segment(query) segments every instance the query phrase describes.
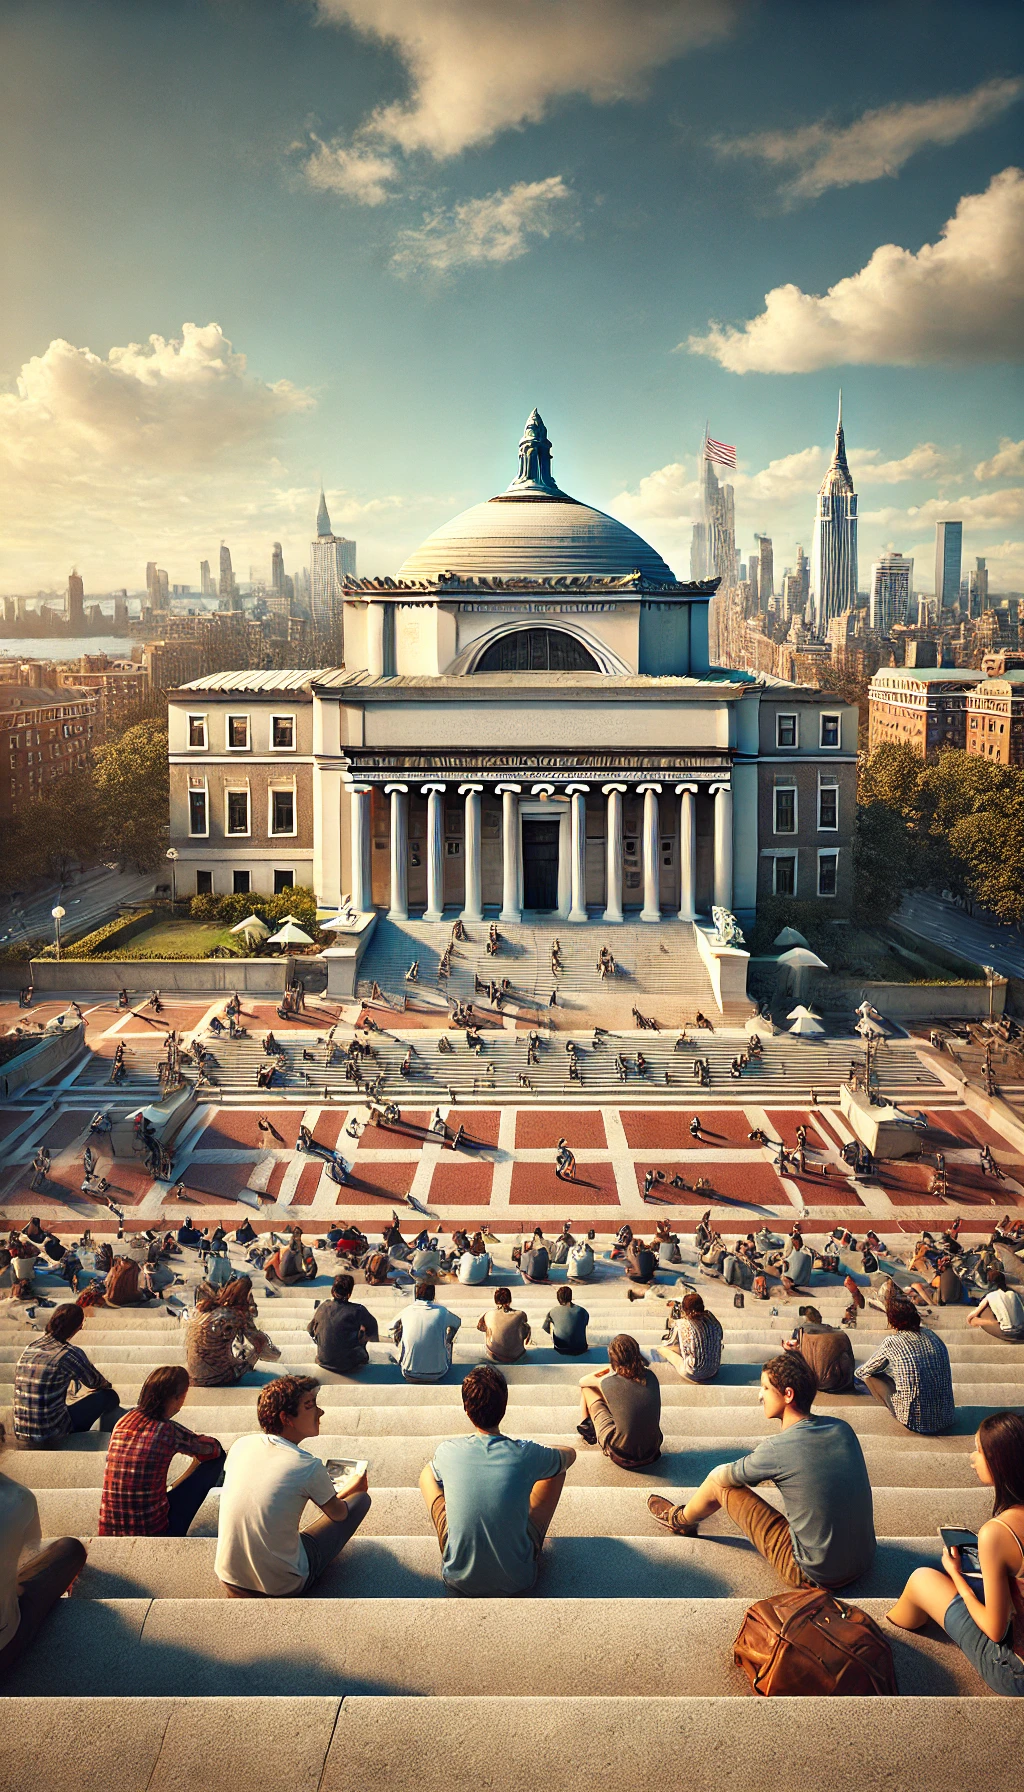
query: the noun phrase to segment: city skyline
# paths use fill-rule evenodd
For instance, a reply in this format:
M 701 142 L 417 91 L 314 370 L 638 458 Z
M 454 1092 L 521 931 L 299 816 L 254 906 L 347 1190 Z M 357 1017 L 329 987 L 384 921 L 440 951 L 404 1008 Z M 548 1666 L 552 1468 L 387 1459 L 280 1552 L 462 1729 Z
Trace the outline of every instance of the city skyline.
M 434 526 L 508 482 L 507 441 L 536 403 L 550 423 L 564 485 L 634 527 L 685 577 L 703 473 L 696 445 L 704 428 L 736 445 L 735 544 L 746 561 L 759 534 L 774 539 L 776 582 L 811 541 L 815 496 L 828 465 L 836 389 L 842 384 L 864 567 L 892 548 L 915 558 L 920 589 L 928 590 L 936 520 L 962 519 L 964 565 L 985 558 L 993 592 L 1024 588 L 1018 311 L 1023 290 L 1020 12 L 1004 4 L 866 7 L 837 72 L 829 26 L 809 35 L 801 6 L 601 0 L 602 30 L 556 35 L 556 8 L 526 0 L 513 20 L 496 4 L 322 0 L 318 3 L 100 0 L 84 13 L 62 0 L 5 7 L 2 116 L 11 268 L 0 336 L 0 591 L 62 590 L 74 565 L 92 591 L 137 587 L 149 559 L 192 587 L 228 540 L 236 567 L 306 564 L 321 475 L 336 531 L 358 541 L 361 571 L 389 574 Z

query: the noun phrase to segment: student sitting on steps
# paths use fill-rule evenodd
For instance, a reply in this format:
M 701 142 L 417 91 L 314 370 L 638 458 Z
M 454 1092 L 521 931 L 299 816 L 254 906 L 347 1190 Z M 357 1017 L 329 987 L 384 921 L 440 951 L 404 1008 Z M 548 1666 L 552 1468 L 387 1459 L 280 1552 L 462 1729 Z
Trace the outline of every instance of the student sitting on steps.
M 370 1359 L 366 1347 L 367 1341 L 378 1342 L 379 1330 L 377 1318 L 362 1304 L 352 1302 L 354 1280 L 351 1274 L 341 1273 L 333 1278 L 330 1301 L 319 1302 L 307 1328 L 308 1334 L 316 1341 L 318 1366 L 332 1373 L 348 1374 L 368 1364 Z
M 1000 1269 L 992 1268 L 987 1272 L 985 1292 L 967 1321 L 969 1326 L 983 1329 L 990 1335 L 1009 1342 L 1024 1342 L 1024 1303 L 1016 1289 L 1008 1288 L 1005 1275 Z
M 477 1329 L 484 1332 L 487 1353 L 491 1360 L 503 1364 L 510 1364 L 522 1360 L 531 1337 L 531 1330 L 525 1311 L 513 1309 L 511 1291 L 508 1287 L 498 1287 L 494 1294 L 494 1307 L 481 1315 L 477 1323 Z
M 582 1413 L 578 1430 L 586 1443 L 597 1444 L 618 1467 L 632 1470 L 649 1466 L 661 1456 L 661 1386 L 634 1338 L 627 1334 L 618 1334 L 608 1345 L 609 1367 L 592 1372 L 580 1381 Z
M 147 1376 L 136 1403 L 114 1426 L 107 1451 L 98 1532 L 102 1536 L 185 1536 L 208 1492 L 219 1481 L 226 1457 L 218 1439 L 193 1432 L 175 1421 L 191 1385 L 187 1369 L 180 1365 L 158 1367 Z M 172 1461 L 178 1456 L 191 1458 L 191 1464 L 169 1488 L 166 1480 Z
M 550 1334 L 554 1348 L 560 1355 L 580 1356 L 588 1352 L 587 1327 L 590 1318 L 587 1310 L 574 1302 L 571 1288 L 564 1284 L 557 1290 L 556 1305 L 548 1313 L 543 1323 L 543 1330 Z
M 0 1472 L 0 1681 L 16 1665 L 36 1637 L 47 1615 L 80 1573 L 86 1562 L 86 1549 L 78 1538 L 60 1537 L 42 1547 L 42 1533 L 36 1496 L 28 1487 Z M 0 1423 L 0 1451 L 6 1442 L 5 1428 Z
M 919 1309 L 892 1288 L 885 1307 L 889 1331 L 867 1360 L 855 1370 L 875 1398 L 909 1431 L 928 1435 L 947 1430 L 956 1420 L 950 1360 L 945 1343 L 935 1332 L 922 1327 Z
M 391 1335 L 400 1348 L 398 1359 L 404 1380 L 414 1382 L 438 1382 L 444 1378 L 451 1366 L 454 1338 L 462 1323 L 461 1317 L 434 1302 L 435 1289 L 433 1283 L 418 1283 L 413 1302 L 402 1310 L 392 1325 Z
M 699 1383 L 711 1382 L 717 1375 L 720 1367 L 723 1338 L 723 1328 L 717 1318 L 705 1308 L 701 1294 L 690 1290 L 683 1297 L 677 1316 L 671 1320 L 667 1341 L 651 1351 L 652 1362 L 662 1360 L 671 1364 L 683 1380 Z
M 714 1469 L 684 1506 L 659 1495 L 650 1495 L 647 1506 L 656 1520 L 673 1534 L 694 1537 L 701 1522 L 723 1508 L 778 1574 L 790 1587 L 842 1588 L 866 1573 L 873 1560 L 875 1548 L 871 1486 L 858 1437 L 845 1420 L 811 1414 L 818 1383 L 802 1356 L 788 1351 L 766 1363 L 762 1371 L 760 1401 L 768 1421 L 781 1420 L 780 1434 L 763 1439 L 748 1456 Z M 774 1481 L 783 1501 L 782 1514 L 752 1490 L 762 1481 Z

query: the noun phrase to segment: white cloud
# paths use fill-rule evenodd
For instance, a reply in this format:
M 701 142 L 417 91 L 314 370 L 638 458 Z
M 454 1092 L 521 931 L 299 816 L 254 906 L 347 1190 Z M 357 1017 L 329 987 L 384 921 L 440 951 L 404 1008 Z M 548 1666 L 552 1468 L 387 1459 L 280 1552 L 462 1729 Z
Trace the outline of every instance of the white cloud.
M 974 470 L 974 477 L 980 481 L 1024 475 L 1024 440 L 1017 442 L 1005 437 L 1000 440 L 999 450 L 991 459 L 979 463 Z
M 845 363 L 892 365 L 1019 360 L 1023 341 L 1020 325 L 1021 304 L 1024 299 L 1024 173 L 1010 167 L 994 177 L 984 193 L 963 197 L 936 244 L 926 244 L 916 254 L 889 243 L 878 248 L 864 267 L 820 295 L 808 294 L 792 283 L 767 293 L 764 313 L 738 328 L 713 323 L 705 336 L 692 335 L 686 344 L 691 352 L 708 356 L 732 372 L 799 373 Z
M 995 78 L 962 95 L 945 95 L 921 102 L 896 103 L 867 112 L 846 127 L 821 121 L 789 131 L 770 131 L 717 142 L 721 154 L 758 159 L 778 168 L 797 170 L 783 189 L 791 199 L 817 197 L 825 191 L 895 175 L 914 154 L 926 147 L 950 144 L 999 117 L 1024 91 L 1024 79 Z
M 637 96 L 649 72 L 690 50 L 728 35 L 745 0 L 517 0 L 513 6 L 506 0 L 318 0 L 319 17 L 326 23 L 345 25 L 392 48 L 406 69 L 409 97 L 378 108 L 359 133 L 408 152 L 424 152 L 441 161 L 487 141 L 504 130 L 540 120 L 556 100 L 579 93 L 600 104 Z
M 571 190 L 560 175 L 538 181 L 515 183 L 511 188 L 430 213 L 421 227 L 400 232 L 391 265 L 405 274 L 426 270 L 442 273 L 474 264 L 512 261 L 527 253 L 533 241 L 572 228 Z
M 311 185 L 321 190 L 336 192 L 362 205 L 379 206 L 392 197 L 391 187 L 399 173 L 394 159 L 369 147 L 347 147 L 339 142 L 328 144 L 314 136 L 316 148 L 305 164 L 305 172 Z
M 906 455 L 900 458 L 883 461 L 878 458 L 880 451 L 875 449 L 851 450 L 849 456 L 855 486 L 894 484 L 914 479 L 932 479 L 946 473 L 950 467 L 950 457 L 933 443 L 919 444 Z
M 957 498 L 936 498 L 903 508 L 885 507 L 879 510 L 862 512 L 863 522 L 881 526 L 904 518 L 932 522 L 948 518 L 961 518 L 966 526 L 1001 528 L 1024 518 L 1024 486 L 1007 488 L 981 495 L 968 495 Z

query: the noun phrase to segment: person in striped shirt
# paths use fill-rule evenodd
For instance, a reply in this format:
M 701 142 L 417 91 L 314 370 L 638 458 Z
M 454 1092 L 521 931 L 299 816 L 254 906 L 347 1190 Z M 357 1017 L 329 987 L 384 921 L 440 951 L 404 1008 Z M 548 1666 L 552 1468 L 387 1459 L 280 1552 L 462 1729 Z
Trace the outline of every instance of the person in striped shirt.
M 884 1308 L 890 1330 L 866 1361 L 857 1367 L 856 1376 L 905 1428 L 918 1434 L 931 1434 L 947 1430 L 956 1419 L 950 1360 L 946 1346 L 936 1333 L 922 1327 L 920 1311 L 906 1298 L 893 1291 Z
M 697 1383 L 709 1382 L 717 1376 L 720 1366 L 724 1330 L 717 1318 L 705 1308 L 701 1295 L 692 1289 L 686 1293 L 681 1303 L 681 1314 L 672 1323 L 668 1341 L 650 1352 L 653 1361 L 663 1360 L 675 1368 L 682 1379 Z
M 108 1447 L 99 1518 L 99 1536 L 164 1535 L 184 1537 L 207 1494 L 221 1477 L 226 1456 L 217 1438 L 196 1434 L 174 1421 L 184 1402 L 191 1382 L 188 1371 L 181 1365 L 168 1365 L 151 1371 L 140 1392 L 137 1405 L 115 1424 Z M 192 1465 L 168 1488 L 167 1479 L 172 1460 L 178 1455 L 192 1458 Z

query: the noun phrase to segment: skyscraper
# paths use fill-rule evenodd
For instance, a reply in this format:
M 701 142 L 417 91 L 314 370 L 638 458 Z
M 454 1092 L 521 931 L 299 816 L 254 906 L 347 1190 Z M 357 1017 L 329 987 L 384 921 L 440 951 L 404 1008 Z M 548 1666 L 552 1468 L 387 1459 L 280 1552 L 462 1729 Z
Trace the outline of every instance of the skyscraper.
M 721 584 L 711 604 L 709 616 L 710 650 L 713 658 L 719 657 L 727 649 L 718 624 L 737 585 L 737 561 L 735 539 L 734 489 L 731 484 L 720 485 L 711 461 L 702 450 L 701 467 L 701 516 L 693 531 L 691 554 L 691 578 L 720 577 Z
M 935 578 L 934 590 L 939 610 L 952 610 L 958 602 L 960 593 L 962 550 L 962 521 L 948 520 L 936 523 Z
M 914 559 L 896 551 L 885 552 L 872 566 L 869 605 L 869 627 L 884 636 L 889 634 L 894 626 L 910 622 Z
M 285 577 L 282 544 L 278 542 L 274 542 L 272 551 L 271 588 L 274 593 L 282 595 L 284 591 L 284 581 Z
M 209 560 L 202 560 L 200 564 L 200 594 L 205 597 L 215 595 L 215 588 L 211 576 Z
M 220 599 L 233 604 L 237 589 L 233 572 L 230 549 L 221 542 L 219 560 L 219 584 L 218 591 Z
M 66 603 L 66 619 L 71 630 L 81 632 L 84 626 L 84 583 L 77 571 L 73 570 L 69 575 Z
M 329 651 L 343 657 L 343 613 L 342 586 L 344 577 L 356 575 L 356 544 L 354 540 L 335 536 L 332 530 L 324 492 L 321 488 L 316 526 L 317 532 L 310 549 L 311 602 L 313 625 L 327 648 L 328 637 L 332 644 Z
M 856 607 L 858 584 L 857 533 L 857 500 L 847 460 L 842 418 L 842 395 L 840 391 L 838 420 L 832 460 L 818 493 L 813 540 L 813 582 L 815 606 L 815 632 L 820 640 L 826 637 L 829 623 L 833 617 Z
M 773 541 L 770 537 L 761 535 L 755 537 L 758 544 L 758 595 L 759 609 L 767 611 L 769 601 L 774 595 Z
M 976 557 L 976 569 L 968 575 L 968 608 L 970 617 L 978 617 L 988 608 L 989 586 L 989 575 L 985 558 Z

